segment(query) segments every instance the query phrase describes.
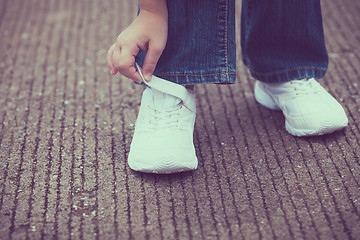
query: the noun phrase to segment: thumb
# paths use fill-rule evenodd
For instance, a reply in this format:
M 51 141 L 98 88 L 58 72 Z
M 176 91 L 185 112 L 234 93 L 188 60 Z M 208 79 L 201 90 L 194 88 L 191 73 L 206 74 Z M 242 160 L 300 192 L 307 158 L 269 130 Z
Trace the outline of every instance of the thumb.
M 153 46 L 150 44 L 144 60 L 144 63 L 142 69 L 143 74 L 146 81 L 150 81 L 152 77 L 152 75 L 156 67 L 158 61 L 163 51 L 163 49 L 155 46 Z

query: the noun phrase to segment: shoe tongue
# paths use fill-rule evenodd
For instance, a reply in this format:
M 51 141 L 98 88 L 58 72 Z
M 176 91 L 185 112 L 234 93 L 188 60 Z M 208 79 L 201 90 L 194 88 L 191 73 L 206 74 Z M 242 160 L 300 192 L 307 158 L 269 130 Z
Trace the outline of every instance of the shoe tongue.
M 311 80 L 309 79 L 302 79 L 298 80 L 294 80 L 291 82 L 298 84 L 299 86 L 302 85 L 308 85 L 309 84 Z
M 174 96 L 152 89 L 153 92 L 154 106 L 157 109 L 165 110 L 166 109 L 171 109 L 178 105 L 181 101 L 180 99 Z

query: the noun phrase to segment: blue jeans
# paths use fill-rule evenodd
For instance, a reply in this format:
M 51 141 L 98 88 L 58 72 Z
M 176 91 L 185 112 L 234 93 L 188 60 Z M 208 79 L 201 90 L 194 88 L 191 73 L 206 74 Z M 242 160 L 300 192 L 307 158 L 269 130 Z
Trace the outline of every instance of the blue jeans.
M 320 4 L 320 0 L 243 0 L 241 18 L 241 49 L 243 61 L 255 79 L 268 83 L 283 82 L 306 78 L 322 78 L 325 74 L 328 64 L 328 57 L 325 45 Z M 235 0 L 168 0 L 169 22 L 169 30 L 167 46 L 159 60 L 154 75 L 182 85 L 186 85 L 206 83 L 234 83 L 236 78 L 235 8 Z M 145 52 L 140 52 L 136 60 L 142 65 Z

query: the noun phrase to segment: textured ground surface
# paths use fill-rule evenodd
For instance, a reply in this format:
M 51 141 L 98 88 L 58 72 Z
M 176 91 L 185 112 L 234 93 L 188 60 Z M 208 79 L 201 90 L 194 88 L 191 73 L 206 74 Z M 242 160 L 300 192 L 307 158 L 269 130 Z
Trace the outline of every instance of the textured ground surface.
M 105 63 L 106 50 L 122 28 L 126 27 L 137 12 L 136 1 L 52 0 L 0 0 L 0 239 L 242 239 L 360 239 L 360 93 L 360 35 L 359 22 L 360 2 L 356 0 L 324 1 L 323 10 L 327 44 L 331 61 L 327 77 L 320 81 L 345 107 L 350 123 L 347 129 L 328 136 L 308 138 L 294 138 L 286 133 L 282 113 L 269 111 L 255 103 L 253 95 L 253 80 L 239 60 L 237 84 L 230 86 L 198 86 L 198 111 L 195 135 L 196 148 L 200 162 L 198 171 L 169 176 L 141 174 L 131 171 L 126 162 L 142 88 L 118 77 L 111 77 Z

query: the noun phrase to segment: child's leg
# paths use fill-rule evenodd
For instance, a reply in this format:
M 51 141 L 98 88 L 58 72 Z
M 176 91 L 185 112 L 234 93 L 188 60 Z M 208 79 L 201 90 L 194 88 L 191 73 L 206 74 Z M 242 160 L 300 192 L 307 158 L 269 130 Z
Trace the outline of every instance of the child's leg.
M 300 136 L 319 135 L 333 132 L 347 126 L 348 120 L 342 106 L 314 79 L 324 77 L 328 64 L 328 58 L 325 45 L 320 4 L 320 0 L 306 0 L 302 1 L 294 0 L 243 0 L 242 13 L 242 33 L 241 38 L 242 54 L 244 62 L 248 66 L 253 77 L 259 80 L 255 85 L 255 99 L 261 104 L 271 109 L 282 110 L 286 120 L 285 124 L 288 132 L 293 135 Z
M 166 47 L 159 60 L 152 79 L 149 84 L 168 86 L 160 89 L 147 88 L 144 92 L 128 159 L 129 167 L 137 171 L 156 173 L 169 173 L 193 170 L 197 168 L 197 159 L 193 142 L 193 133 L 196 111 L 195 93 L 193 89 L 193 84 L 208 83 L 235 83 L 236 66 L 235 19 L 235 0 L 168 0 L 168 38 Z M 183 99 L 179 96 L 174 95 L 175 90 L 163 81 L 171 81 L 186 87 L 181 90 Z M 139 52 L 136 61 L 141 65 L 144 58 L 144 52 Z
M 242 29 L 241 39 L 242 53 L 243 61 L 249 68 L 253 76 L 260 81 L 271 83 L 278 82 L 284 82 L 296 79 L 309 78 L 322 78 L 327 70 L 328 60 L 327 52 L 325 46 L 320 4 L 320 0 L 305 0 L 301 1 L 295 0 L 243 0 L 241 25 Z

